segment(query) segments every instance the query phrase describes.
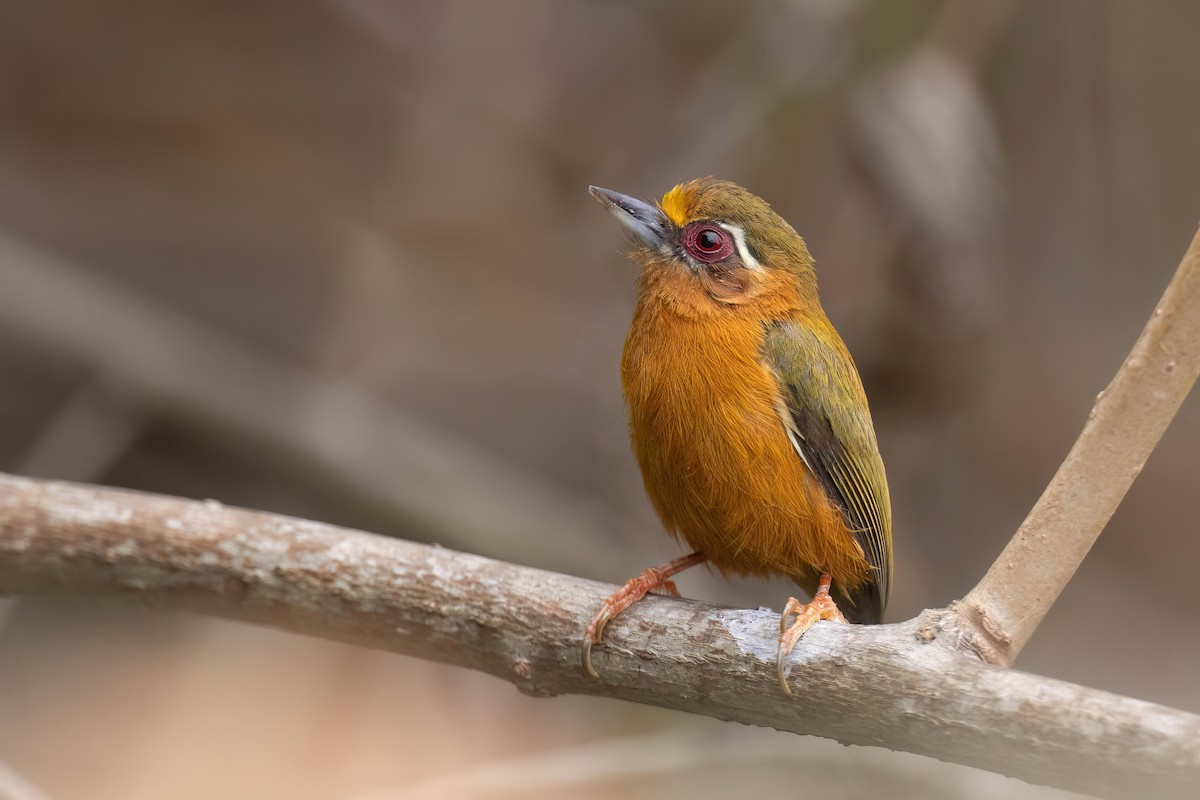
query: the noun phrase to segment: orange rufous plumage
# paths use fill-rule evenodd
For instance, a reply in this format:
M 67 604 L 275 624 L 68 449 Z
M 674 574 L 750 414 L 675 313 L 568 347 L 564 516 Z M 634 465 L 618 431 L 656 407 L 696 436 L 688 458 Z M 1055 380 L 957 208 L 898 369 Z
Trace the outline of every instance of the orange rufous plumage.
M 666 528 L 724 573 L 790 577 L 812 593 L 825 575 L 833 597 L 822 600 L 822 614 L 834 619 L 835 600 L 852 621 L 879 622 L 891 583 L 891 519 L 887 485 L 863 389 L 851 357 L 820 305 L 812 260 L 800 236 L 763 201 L 737 185 L 708 178 L 677 186 L 656 206 L 605 190 L 592 191 L 635 235 L 633 254 L 641 269 L 637 306 L 622 358 L 622 382 L 630 414 L 631 438 L 649 498 Z
M 754 305 L 726 306 L 719 315 L 709 314 L 692 277 L 651 264 L 644 268 L 640 298 L 622 358 L 622 382 L 629 409 L 631 438 L 649 498 L 667 530 L 680 537 L 723 572 L 760 577 L 783 575 L 797 580 L 811 589 L 824 569 L 845 589 L 857 588 L 868 575 L 868 565 L 841 512 L 797 453 L 780 422 L 778 381 L 762 363 L 763 313 L 791 317 L 803 314 L 801 296 L 779 287 Z

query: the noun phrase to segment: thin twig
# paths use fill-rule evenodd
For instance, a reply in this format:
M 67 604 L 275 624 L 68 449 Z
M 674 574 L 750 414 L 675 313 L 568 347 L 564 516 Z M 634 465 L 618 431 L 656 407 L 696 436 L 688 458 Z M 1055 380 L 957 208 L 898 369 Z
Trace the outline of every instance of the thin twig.
M 1007 665 L 1014 661 L 1099 536 L 1200 374 L 1200 236 L 1198 232 L 1146 327 L 1108 388 L 1100 394 L 1077 441 L 1033 509 L 985 576 L 958 605 L 959 610 L 983 628 L 993 649 L 988 659 Z
M 1111 796 L 1139 793 L 1190 798 L 1200 781 L 1200 716 L 983 663 L 955 649 L 969 644 L 956 614 L 936 610 L 895 626 L 816 625 L 790 660 L 796 700 L 784 701 L 773 673 L 779 616 L 767 610 L 738 610 L 676 599 L 649 597 L 613 622 L 595 656 L 603 680 L 588 679 L 579 666 L 581 633 L 612 586 L 307 521 L 198 502 L 78 485 L 0 476 L 0 593 L 110 596 L 163 608 L 199 611 L 482 670 L 537 696 L 577 693 L 612 697 L 861 744 L 914 752 L 1069 789 Z

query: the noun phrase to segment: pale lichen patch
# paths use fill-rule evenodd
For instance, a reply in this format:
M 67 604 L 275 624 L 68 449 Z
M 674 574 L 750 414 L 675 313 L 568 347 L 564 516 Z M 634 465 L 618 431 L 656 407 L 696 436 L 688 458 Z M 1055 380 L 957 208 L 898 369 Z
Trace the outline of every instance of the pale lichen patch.
M 139 549 L 137 541 L 132 538 L 126 538 L 121 542 L 107 549 L 106 554 L 109 560 L 120 558 L 126 558 L 136 555 Z
M 761 611 L 755 610 L 738 610 L 722 609 L 711 611 L 706 620 L 722 625 L 727 629 L 733 641 L 742 655 L 769 664 L 774 664 L 778 645 L 778 635 L 771 636 L 772 627 Z

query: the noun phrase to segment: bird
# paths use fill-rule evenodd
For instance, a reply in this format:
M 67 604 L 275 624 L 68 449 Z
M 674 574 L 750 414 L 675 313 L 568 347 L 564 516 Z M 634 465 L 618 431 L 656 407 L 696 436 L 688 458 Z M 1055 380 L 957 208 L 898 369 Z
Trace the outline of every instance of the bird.
M 810 594 L 810 603 L 790 596 L 781 615 L 775 672 L 783 693 L 792 696 L 785 674 L 785 661 L 802 635 L 819 620 L 869 624 L 881 623 L 892 585 L 892 522 L 887 480 L 863 386 L 852 357 L 820 304 L 813 259 L 802 237 L 762 199 L 735 183 L 708 177 L 681 183 L 654 203 L 591 185 L 588 192 L 627 229 L 632 260 L 640 267 L 636 305 L 620 364 L 632 446 L 649 500 L 666 530 L 692 550 L 689 554 L 644 571 L 606 599 L 584 633 L 582 659 L 587 674 L 598 679 L 591 655 L 609 621 L 650 591 L 679 596 L 672 577 L 684 570 L 705 562 L 725 576 L 786 577 Z

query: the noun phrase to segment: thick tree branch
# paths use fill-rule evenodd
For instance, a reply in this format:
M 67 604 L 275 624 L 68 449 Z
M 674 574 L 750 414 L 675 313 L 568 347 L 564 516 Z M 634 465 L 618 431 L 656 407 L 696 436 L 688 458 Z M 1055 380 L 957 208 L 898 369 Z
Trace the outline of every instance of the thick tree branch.
M 987 659 L 1007 665 L 1012 664 L 1099 536 L 1200 374 L 1200 237 L 1197 233 L 1171 282 L 1134 347 L 1108 388 L 1099 395 L 1081 434 L 1036 505 L 988 572 L 956 608 L 981 626 L 991 647 Z
M 156 607 L 199 611 L 477 669 L 510 681 L 531 695 L 578 693 L 613 697 L 854 743 L 905 750 L 1049 784 L 1109 796 L 1191 797 L 1200 780 L 1200 716 L 983 663 L 956 650 L 966 642 L 959 615 L 934 610 L 906 623 L 886 626 L 817 625 L 791 660 L 795 701 L 782 698 L 773 671 L 779 617 L 770 611 L 728 609 L 694 601 L 649 597 L 613 622 L 595 656 L 603 681 L 588 680 L 579 665 L 581 632 L 612 586 L 331 526 L 200 502 L 77 485 L 0 476 L 0 593 L 110 596 Z

